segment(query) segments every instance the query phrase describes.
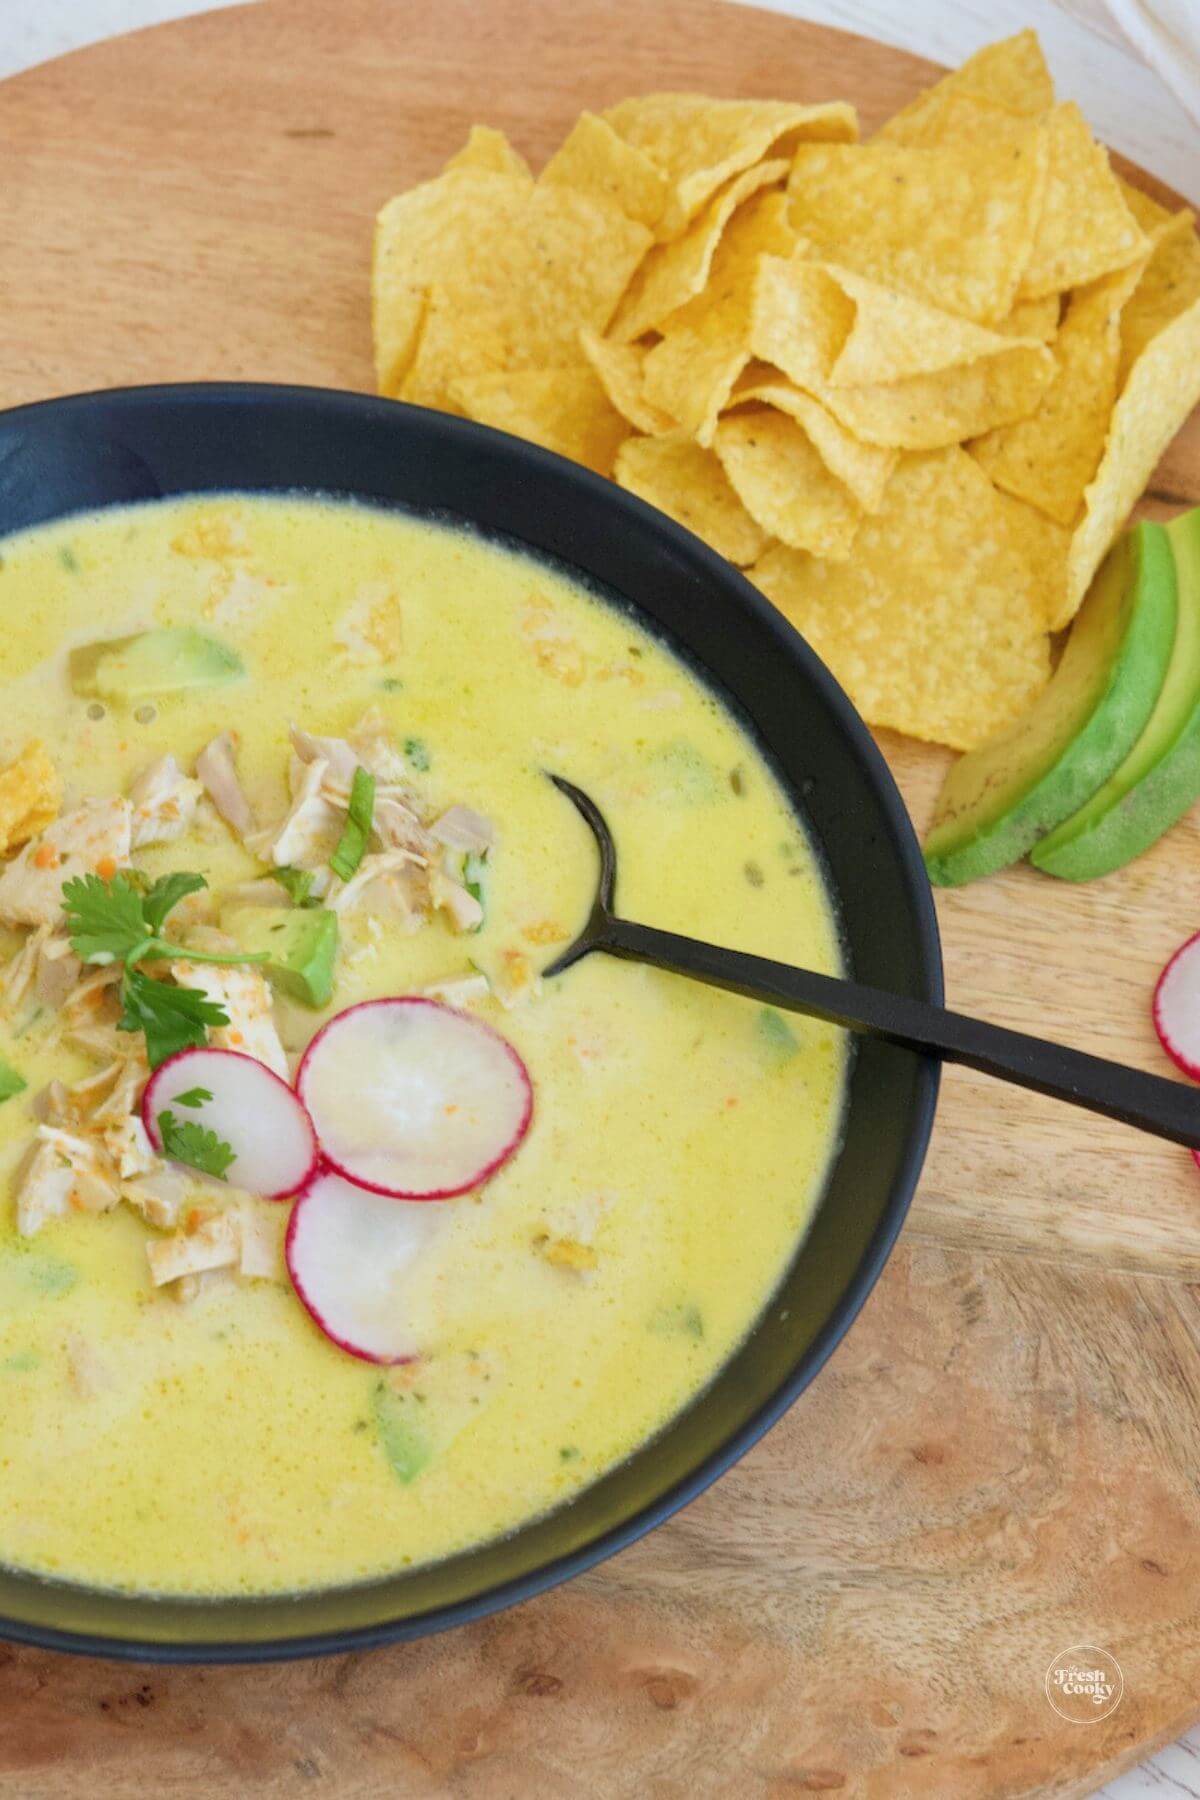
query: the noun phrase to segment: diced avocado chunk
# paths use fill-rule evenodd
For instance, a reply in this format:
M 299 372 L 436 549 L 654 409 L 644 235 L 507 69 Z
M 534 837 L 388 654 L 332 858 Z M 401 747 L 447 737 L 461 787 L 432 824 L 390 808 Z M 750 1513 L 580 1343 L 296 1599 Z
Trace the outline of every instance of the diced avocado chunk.
M 24 1077 L 14 1068 L 2 1059 L 0 1059 L 0 1104 L 27 1089 L 27 1083 Z
M 266 953 L 265 974 L 282 992 L 313 1008 L 325 1008 L 332 998 L 338 937 L 338 916 L 324 907 L 278 908 L 246 905 L 223 910 L 220 925 L 248 954 Z
M 235 651 L 219 641 L 190 627 L 152 629 L 123 638 L 99 641 L 72 649 L 69 660 L 71 686 L 76 694 L 117 703 L 129 703 L 228 684 L 244 676 L 245 667 Z
M 1177 604 L 1174 564 L 1163 527 L 1143 522 L 1118 542 L 1100 570 L 1075 621 L 1057 670 L 1034 706 L 1010 730 L 961 758 L 949 771 L 936 804 L 933 824 L 924 849 L 927 871 L 933 883 L 955 886 L 993 873 L 1024 856 L 1040 838 L 1081 807 L 1121 764 L 1146 726 L 1162 687 L 1176 630 Z
M 373 1394 L 373 1411 L 379 1444 L 394 1474 L 404 1485 L 412 1482 L 422 1471 L 430 1460 L 432 1449 L 417 1413 L 417 1404 L 412 1397 L 398 1392 L 382 1380 L 376 1383 Z
M 1171 659 L 1158 701 L 1146 727 L 1124 761 L 1092 798 L 1033 848 L 1029 860 L 1048 873 L 1071 881 L 1091 880 L 1124 866 L 1153 845 L 1200 797 L 1200 507 L 1174 518 L 1165 530 L 1175 561 L 1178 595 L 1178 623 Z

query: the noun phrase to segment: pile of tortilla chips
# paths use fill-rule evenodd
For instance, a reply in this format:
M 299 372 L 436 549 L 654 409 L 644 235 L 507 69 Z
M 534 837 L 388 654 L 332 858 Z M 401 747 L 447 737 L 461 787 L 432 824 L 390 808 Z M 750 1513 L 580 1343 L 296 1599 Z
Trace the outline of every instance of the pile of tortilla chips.
M 631 99 L 581 119 L 537 178 L 500 132 L 478 126 L 439 177 L 390 201 L 379 216 L 372 288 L 380 391 L 507 429 L 588 465 L 670 514 L 744 569 L 814 644 L 870 722 L 964 749 L 979 743 L 1024 710 L 1050 674 L 1052 634 L 1066 626 L 1169 441 L 1200 396 L 1200 247 L 1190 212 L 1171 213 L 1118 179 L 1074 104 L 1058 104 L 1036 37 L 1028 31 L 982 51 L 861 143 L 851 105 L 721 100 L 672 92 Z

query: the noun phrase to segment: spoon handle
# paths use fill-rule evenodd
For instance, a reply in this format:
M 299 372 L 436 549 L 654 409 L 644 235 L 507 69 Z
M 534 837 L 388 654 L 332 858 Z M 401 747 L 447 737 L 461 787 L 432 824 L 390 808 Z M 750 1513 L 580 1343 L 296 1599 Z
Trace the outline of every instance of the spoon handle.
M 589 946 L 625 959 L 644 963 L 949 1062 L 958 1063 L 1018 1085 L 1080 1106 L 1195 1150 L 1200 1149 L 1200 1088 L 1139 1071 L 1089 1054 L 949 1011 L 927 1002 L 720 947 L 630 921 L 608 917 Z

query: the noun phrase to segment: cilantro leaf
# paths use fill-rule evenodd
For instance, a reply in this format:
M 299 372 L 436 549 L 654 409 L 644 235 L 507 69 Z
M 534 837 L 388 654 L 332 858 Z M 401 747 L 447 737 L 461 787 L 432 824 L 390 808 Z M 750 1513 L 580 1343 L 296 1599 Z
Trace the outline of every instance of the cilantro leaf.
M 107 882 L 95 874 L 74 877 L 63 884 L 62 897 L 72 948 L 86 963 L 108 964 L 125 958 L 145 944 L 149 934 L 142 909 L 142 898 L 124 874 L 119 873 Z
M 213 1100 L 214 1096 L 210 1090 L 198 1086 L 176 1096 L 176 1104 L 186 1106 L 193 1109 Z
M 157 1115 L 158 1129 L 165 1154 L 173 1160 L 195 1168 L 204 1174 L 223 1179 L 235 1158 L 234 1150 L 211 1130 L 194 1121 L 179 1120 L 167 1109 Z
M 208 1025 L 229 1025 L 229 1016 L 220 1004 L 212 1001 L 201 991 L 155 981 L 138 968 L 127 968 L 121 988 L 123 1012 L 117 1028 L 123 1031 L 144 1033 L 150 1067 L 155 1068 L 183 1048 L 202 1047 L 206 1042 Z
M 159 935 L 167 916 L 182 899 L 207 887 L 206 877 L 198 873 L 186 872 L 174 872 L 157 878 L 141 902 L 144 921 L 152 934 Z
M 431 766 L 431 756 L 425 741 L 418 737 L 410 737 L 405 740 L 403 748 L 405 756 L 412 768 L 419 772 L 427 772 Z
M 376 784 L 375 777 L 360 765 L 355 771 L 351 790 L 346 824 L 330 861 L 331 868 L 344 881 L 349 881 L 361 863 L 369 841 L 373 818 Z
M 295 906 L 305 906 L 309 900 L 314 879 L 313 871 L 286 865 L 274 868 L 270 871 L 271 877 L 284 889 Z

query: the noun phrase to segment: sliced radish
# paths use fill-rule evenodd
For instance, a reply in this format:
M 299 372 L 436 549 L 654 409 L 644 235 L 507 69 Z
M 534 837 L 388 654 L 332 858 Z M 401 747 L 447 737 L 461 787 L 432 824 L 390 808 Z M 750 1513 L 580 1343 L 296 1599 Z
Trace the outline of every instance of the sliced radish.
M 442 1209 L 395 1199 L 363 1189 L 331 1171 L 321 1171 L 293 1207 L 286 1239 L 286 1262 L 297 1295 L 321 1331 L 337 1345 L 360 1359 L 377 1363 L 409 1361 L 418 1351 L 408 1302 L 412 1277 L 422 1253 L 447 1220 Z
M 532 1113 L 532 1087 L 524 1063 L 506 1039 L 475 1018 L 424 996 L 363 1002 L 338 1014 L 313 1038 L 299 1068 L 296 1085 L 314 1123 L 325 1160 L 350 1180 L 381 1195 L 424 1200 L 448 1198 L 482 1184 L 515 1150 L 527 1131 Z
M 190 1121 L 211 1130 L 236 1153 L 224 1177 L 231 1184 L 266 1199 L 282 1199 L 297 1193 L 314 1174 L 320 1157 L 313 1125 L 300 1099 L 283 1080 L 256 1058 L 225 1049 L 199 1048 L 182 1051 L 161 1064 L 148 1081 L 142 1103 L 143 1122 L 156 1152 L 164 1153 L 159 1117 L 168 1110 L 179 1123 Z M 195 1096 L 195 1104 L 180 1103 Z
M 1200 1080 L 1200 932 L 1190 938 L 1175 952 L 1162 971 L 1155 989 L 1152 1006 L 1153 1021 L 1164 1050 L 1183 1072 L 1194 1079 Z

